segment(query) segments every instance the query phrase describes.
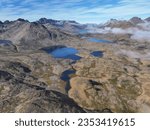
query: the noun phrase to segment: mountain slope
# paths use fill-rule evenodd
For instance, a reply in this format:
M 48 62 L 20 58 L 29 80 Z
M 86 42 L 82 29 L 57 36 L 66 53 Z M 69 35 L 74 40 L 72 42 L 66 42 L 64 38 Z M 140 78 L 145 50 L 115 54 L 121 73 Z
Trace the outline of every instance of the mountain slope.
M 42 47 L 49 46 L 55 44 L 55 42 L 63 39 L 67 39 L 68 36 L 69 38 L 68 34 L 66 34 L 55 29 L 52 29 L 48 30 L 44 25 L 34 22 L 30 22 L 20 19 L 15 21 L 7 23 L 8 24 L 3 23 L 3 27 L 1 27 L 0 39 L 4 39 L 12 41 L 20 50 L 33 49 L 38 49 Z
M 40 19 L 36 22 L 44 25 L 48 28 L 56 28 L 68 33 L 76 33 L 80 32 L 80 31 L 85 29 L 86 25 L 81 24 L 75 21 L 67 20 L 68 21 L 64 20 L 55 20 L 43 18 Z

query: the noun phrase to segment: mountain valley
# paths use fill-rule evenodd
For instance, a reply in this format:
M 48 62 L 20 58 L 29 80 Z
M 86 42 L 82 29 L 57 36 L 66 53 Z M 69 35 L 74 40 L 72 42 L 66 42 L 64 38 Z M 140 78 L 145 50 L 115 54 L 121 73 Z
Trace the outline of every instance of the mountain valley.
M 43 18 L 34 22 L 29 22 L 28 20 L 20 19 L 13 21 L 8 21 L 0 22 L 0 112 L 57 112 L 69 112 L 73 113 L 80 112 L 107 112 L 121 113 L 136 112 L 150 112 L 150 31 L 150 18 L 144 19 L 134 17 L 129 20 L 119 20 L 113 19 L 103 24 L 81 24 L 75 21 L 71 21 L 55 20 Z

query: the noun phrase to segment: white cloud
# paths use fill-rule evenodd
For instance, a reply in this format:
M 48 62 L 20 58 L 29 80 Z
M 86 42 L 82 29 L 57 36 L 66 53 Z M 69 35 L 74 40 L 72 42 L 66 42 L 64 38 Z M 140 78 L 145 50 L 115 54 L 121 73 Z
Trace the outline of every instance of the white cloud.
M 116 19 L 125 18 L 129 18 L 133 16 L 138 16 L 145 17 L 149 15 L 150 13 L 150 7 L 149 9 L 150 1 L 148 0 L 118 0 L 118 2 L 114 4 L 113 5 L 113 0 L 112 1 L 112 2 L 100 0 L 48 0 L 0 0 L 0 19 L 2 20 L 11 19 L 15 19 L 19 17 L 25 18 L 31 20 L 36 20 L 41 17 L 44 17 L 56 19 L 73 19 L 83 23 L 88 23 L 92 22 L 97 23 L 104 22 L 109 19 L 112 18 L 118 18 Z M 106 4 L 101 4 L 104 3 Z
M 97 26 L 93 26 L 87 27 L 87 31 L 90 33 L 98 33 L 105 34 L 109 33 L 118 34 L 130 34 L 132 35 L 131 38 L 132 39 L 139 41 L 146 41 L 150 42 L 150 22 L 148 23 L 149 22 L 144 22 L 146 23 L 139 24 L 135 27 L 132 27 L 124 29 L 120 27 L 120 28 L 105 27 L 105 28 L 98 27 L 98 24 Z
M 130 57 L 130 58 L 143 59 L 141 60 L 145 59 L 146 60 L 150 60 L 150 53 L 149 52 L 145 53 L 142 53 L 142 54 L 138 52 L 127 50 L 122 50 L 124 49 L 117 51 L 116 54 L 120 55 L 124 55 Z
M 150 42 L 150 31 L 139 31 L 141 30 L 138 31 L 134 33 L 133 34 L 131 37 L 132 39 L 140 41 L 146 41 Z

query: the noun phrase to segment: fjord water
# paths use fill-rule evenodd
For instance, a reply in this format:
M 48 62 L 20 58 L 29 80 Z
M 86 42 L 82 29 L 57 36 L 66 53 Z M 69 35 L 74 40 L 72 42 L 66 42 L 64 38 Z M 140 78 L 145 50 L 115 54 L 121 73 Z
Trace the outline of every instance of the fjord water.
M 90 38 L 87 40 L 91 42 L 102 43 L 112 43 L 112 41 L 101 39 L 94 38 Z

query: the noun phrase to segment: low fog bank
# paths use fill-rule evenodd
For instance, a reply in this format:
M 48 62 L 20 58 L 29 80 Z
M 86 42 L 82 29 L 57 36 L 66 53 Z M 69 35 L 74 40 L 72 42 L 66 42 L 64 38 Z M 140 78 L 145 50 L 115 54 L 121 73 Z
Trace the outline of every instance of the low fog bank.
M 139 41 L 150 42 L 150 22 L 144 22 L 146 23 L 137 24 L 137 26 L 136 27 L 132 27 L 124 29 L 123 30 L 120 26 L 120 28 L 106 27 L 99 27 L 93 26 L 93 27 L 91 26 L 87 28 L 88 32 L 91 33 L 96 33 L 105 34 L 109 33 L 118 34 L 131 34 L 131 39 Z
M 115 53 L 118 55 L 122 55 L 127 56 L 131 58 L 142 59 L 146 60 L 150 60 L 150 52 L 144 53 L 141 54 L 141 53 L 133 51 L 127 50 L 122 50 L 124 49 L 120 50 L 117 52 Z

